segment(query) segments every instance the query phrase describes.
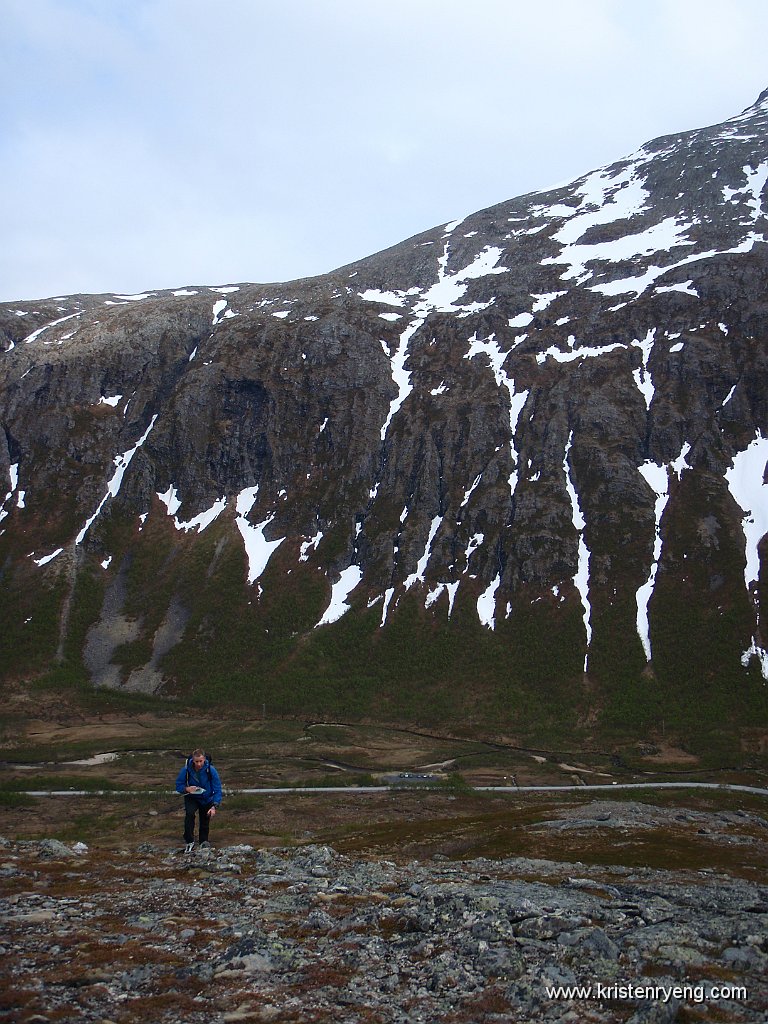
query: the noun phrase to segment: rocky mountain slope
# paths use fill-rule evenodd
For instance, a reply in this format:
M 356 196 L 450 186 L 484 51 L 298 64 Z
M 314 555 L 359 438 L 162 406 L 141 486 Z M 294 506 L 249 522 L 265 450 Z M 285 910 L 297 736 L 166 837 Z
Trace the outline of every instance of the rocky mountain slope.
M 650 736 L 670 729 L 712 750 L 717 737 L 757 750 L 765 742 L 768 598 L 759 545 L 768 528 L 767 278 L 768 89 L 753 106 L 722 124 L 655 140 L 624 159 L 553 189 L 520 197 L 434 229 L 325 276 L 281 284 L 183 288 L 136 295 L 80 295 L 0 305 L 0 499 L 0 560 L 4 677 L 93 684 L 207 700 L 235 699 L 281 711 L 465 723 L 512 736 L 557 731 Z

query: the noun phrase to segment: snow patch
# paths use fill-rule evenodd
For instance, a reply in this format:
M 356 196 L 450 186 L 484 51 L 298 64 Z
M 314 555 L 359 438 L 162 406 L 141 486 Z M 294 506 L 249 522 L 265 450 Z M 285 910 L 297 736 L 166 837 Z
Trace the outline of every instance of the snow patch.
M 742 654 L 741 661 L 742 666 L 746 668 L 753 657 L 757 658 L 760 664 L 761 672 L 764 680 L 768 681 L 768 651 L 758 645 L 753 635 L 750 647 Z
M 471 359 L 480 354 L 486 354 L 498 388 L 504 386 L 509 394 L 510 412 L 510 452 L 513 466 L 517 467 L 519 458 L 515 443 L 515 436 L 519 418 L 529 394 L 528 390 L 516 392 L 514 380 L 507 375 L 503 368 L 503 364 L 508 354 L 501 350 L 493 332 L 487 339 L 478 339 L 476 332 L 469 340 L 470 348 L 463 358 Z M 509 477 L 510 493 L 514 496 L 518 480 L 518 475 L 516 467 Z
M 724 255 L 746 253 L 752 250 L 755 244 L 765 242 L 764 236 L 751 232 L 741 243 L 729 249 L 723 250 L 711 250 L 701 253 L 692 254 L 673 264 L 662 267 L 651 265 L 642 276 L 614 281 L 590 286 L 590 290 L 599 292 L 605 295 L 614 295 L 634 292 L 636 298 L 647 289 L 660 277 L 670 272 L 686 265 L 717 256 Z
M 636 592 L 637 617 L 636 621 L 638 634 L 646 656 L 646 660 L 650 663 L 652 655 L 649 626 L 648 607 L 654 589 L 662 545 L 660 530 L 661 519 L 669 497 L 669 480 L 667 467 L 649 461 L 638 468 L 641 474 L 656 495 L 654 507 L 654 543 L 651 568 L 648 579 Z
M 222 495 L 209 509 L 205 510 L 190 520 L 185 522 L 181 522 L 175 518 L 175 525 L 178 530 L 186 532 L 195 528 L 198 533 L 202 533 L 207 527 L 213 523 L 224 510 L 227 504 L 227 498 Z
M 264 531 L 275 518 L 274 513 L 258 524 L 252 524 L 246 519 L 255 502 L 259 487 L 255 486 L 243 489 L 239 494 L 236 501 L 236 525 L 243 539 L 249 566 L 247 581 L 250 586 L 262 575 L 272 554 L 284 541 L 285 537 L 270 541 L 265 538 Z
M 60 547 L 50 554 L 38 559 L 34 558 L 34 555 L 30 556 L 38 567 L 46 565 L 60 555 L 64 549 Z
M 474 481 L 466 491 L 465 490 L 464 496 L 460 505 L 460 510 L 464 508 L 467 505 L 472 494 L 478 485 L 482 477 L 482 473 L 477 475 Z
M 662 547 L 660 528 L 663 514 L 669 500 L 669 489 L 670 471 L 675 473 L 679 481 L 683 471 L 691 468 L 687 462 L 687 456 L 691 450 L 690 442 L 685 442 L 682 446 L 679 456 L 667 466 L 648 461 L 639 467 L 639 471 L 656 496 L 654 507 L 654 543 L 652 561 L 648 579 L 636 592 L 637 618 L 637 631 L 645 653 L 647 661 L 651 661 L 652 653 L 650 637 L 648 608 L 654 590 Z
M 188 521 L 180 521 L 176 514 L 181 505 L 176 487 L 172 484 L 165 493 L 156 492 L 158 497 L 166 506 L 168 515 L 173 517 L 175 528 L 180 531 L 187 532 L 194 529 L 200 534 L 226 509 L 227 501 L 225 497 L 220 498 L 208 509 L 203 511 Z
M 413 389 L 411 382 L 411 372 L 404 369 L 408 354 L 408 346 L 411 338 L 423 323 L 423 319 L 419 318 L 410 322 L 408 326 L 401 334 L 397 350 L 390 359 L 392 380 L 396 384 L 398 391 L 396 398 L 392 400 L 388 414 L 380 433 L 381 440 L 384 441 L 389 426 L 397 412 Z
M 567 291 L 559 291 L 555 292 L 532 295 L 534 302 L 532 309 L 533 313 L 541 312 L 547 309 L 549 305 L 558 298 L 566 295 Z
M 397 397 L 391 402 L 389 411 L 381 431 L 381 441 L 385 439 L 390 423 L 412 390 L 411 375 L 405 368 L 410 340 L 432 312 L 454 313 L 463 316 L 489 307 L 493 301 L 483 303 L 459 304 L 471 280 L 491 275 L 509 273 L 508 268 L 495 266 L 505 252 L 500 248 L 489 246 L 476 255 L 471 264 L 455 274 L 449 274 L 446 269 L 449 249 L 446 241 L 442 255 L 438 260 L 438 281 L 422 293 L 415 289 L 404 292 L 383 292 L 373 288 L 359 294 L 364 300 L 404 306 L 409 295 L 421 295 L 421 299 L 412 306 L 412 318 L 401 335 L 394 355 L 382 340 L 382 347 L 390 360 L 392 378 L 398 389 Z
M 536 353 L 536 360 L 538 364 L 543 364 L 549 356 L 559 363 L 566 363 L 585 358 L 592 358 L 599 357 L 618 349 L 623 349 L 627 346 L 622 343 L 614 343 L 601 347 L 593 347 L 587 346 L 576 348 L 574 335 L 570 335 L 568 341 L 570 348 L 565 351 L 553 345 L 545 351 Z
M 453 609 L 456 593 L 459 586 L 459 581 L 451 583 L 438 583 L 436 587 L 428 593 L 425 603 L 425 608 L 429 608 L 439 599 L 443 592 L 447 592 L 449 601 L 448 614 L 448 618 L 450 619 Z
M 638 388 L 643 396 L 647 410 L 651 405 L 655 392 L 651 374 L 648 368 L 648 362 L 654 344 L 656 329 L 652 328 L 647 333 L 644 341 L 634 340 L 632 345 L 641 349 L 642 355 L 642 367 L 633 371 L 633 377 Z
M 18 473 L 18 462 L 10 465 L 9 469 L 10 489 L 6 494 L 0 506 L 0 521 L 7 517 L 9 513 L 5 511 L 3 506 L 12 498 L 18 486 L 18 482 L 19 478 Z
M 764 215 L 762 208 L 762 193 L 768 179 L 768 162 L 764 162 L 754 169 L 748 164 L 742 168 L 747 183 L 742 188 L 734 190 L 727 187 L 723 188 L 723 195 L 726 202 L 735 202 L 737 196 L 742 197 L 751 211 L 751 218 L 755 222 Z
M 495 616 L 496 594 L 500 584 L 500 575 L 497 575 L 477 600 L 477 611 L 481 624 L 493 630 L 495 629 Z
M 407 296 L 412 295 L 419 294 L 419 290 L 415 287 L 407 291 L 390 291 L 388 292 L 377 289 L 368 289 L 364 292 L 358 293 L 359 297 L 366 301 L 382 303 L 389 305 L 402 306 L 407 304 Z
M 582 513 L 577 493 L 571 477 L 569 459 L 573 438 L 573 431 L 571 431 L 566 446 L 563 467 L 565 473 L 566 487 L 570 499 L 572 510 L 572 522 L 578 534 L 578 558 L 577 571 L 573 578 L 573 582 L 580 595 L 584 610 L 583 619 L 585 628 L 587 648 L 584 663 L 584 671 L 586 672 L 592 635 L 591 618 L 591 606 L 589 600 L 589 590 L 590 552 L 585 542 L 584 533 L 586 523 Z
M 446 269 L 448 254 L 448 244 L 446 243 L 443 255 L 438 262 L 438 281 L 424 293 L 422 300 L 415 309 L 424 319 L 431 312 L 457 312 L 466 314 L 487 308 L 491 303 L 459 304 L 459 300 L 464 296 L 470 280 L 476 279 L 492 275 L 509 273 L 508 268 L 495 266 L 505 251 L 497 247 L 489 246 L 476 255 L 472 263 L 462 270 L 454 274 L 447 274 Z
M 692 281 L 687 281 L 687 282 L 663 286 L 658 286 L 655 293 L 660 294 L 666 292 L 678 292 L 691 295 L 697 298 L 700 297 L 698 292 L 694 286 Z
M 316 551 L 323 537 L 323 533 L 320 529 L 315 535 L 302 543 L 300 549 L 299 562 L 308 562 L 310 549 Z
M 534 318 L 532 314 L 527 312 L 523 312 L 514 317 L 509 319 L 508 323 L 511 328 L 524 328 L 528 326 L 532 323 Z
M 483 544 L 484 538 L 484 533 L 475 533 L 467 545 L 465 552 L 466 568 L 463 570 L 465 575 L 469 568 L 469 560 L 472 554 Z
M 732 398 L 738 384 L 734 384 L 730 389 L 726 397 L 721 404 L 721 408 L 723 408 L 729 403 Z
M 566 244 L 558 256 L 543 259 L 541 264 L 566 264 L 567 268 L 561 275 L 562 280 L 576 279 L 579 284 L 590 278 L 594 272 L 587 269 L 587 264 L 593 261 L 617 263 L 662 252 L 666 253 L 675 246 L 692 245 L 688 235 L 691 224 L 678 224 L 677 218 L 671 217 L 638 233 L 628 234 L 610 241 L 591 244 Z M 561 231 L 554 236 L 560 240 Z
M 24 343 L 28 344 L 33 342 L 44 332 L 57 325 L 79 316 L 83 315 L 85 311 L 81 311 L 68 315 L 53 321 L 34 331 L 24 339 Z
M 692 468 L 687 462 L 687 456 L 691 450 L 691 445 L 688 441 L 683 443 L 680 454 L 677 459 L 670 463 L 670 467 L 675 473 L 678 479 L 679 480 L 684 470 L 689 470 Z
M 88 520 L 76 537 L 75 544 L 79 545 L 84 539 L 89 529 L 100 513 L 107 500 L 111 497 L 115 497 L 119 492 L 125 472 L 138 449 L 144 444 L 155 424 L 158 414 L 154 414 L 150 423 L 145 432 L 132 448 L 114 458 L 115 471 L 107 486 L 107 492 L 99 504 L 95 512 Z
M 168 515 L 174 516 L 181 504 L 181 502 L 178 497 L 177 489 L 171 484 L 167 491 L 162 493 L 156 492 L 158 497 L 166 506 Z
M 435 516 L 432 521 L 428 538 L 426 543 L 424 552 L 417 564 L 416 572 L 408 576 L 404 583 L 405 589 L 408 590 L 417 582 L 424 582 L 424 576 L 431 554 L 432 545 L 436 534 L 443 520 L 443 516 Z
M 380 624 L 380 628 L 384 626 L 386 622 L 389 606 L 395 592 L 394 588 L 387 588 L 385 592 L 382 612 L 382 616 Z
M 345 614 L 351 607 L 347 602 L 347 598 L 358 585 L 362 579 L 362 569 L 356 565 L 351 565 L 341 573 L 339 579 L 332 587 L 331 599 L 326 610 L 316 626 L 333 623 Z
M 731 467 L 725 472 L 725 478 L 732 496 L 744 513 L 742 524 L 745 540 L 745 584 L 749 592 L 757 584 L 759 576 L 759 563 L 758 544 L 768 531 L 768 490 L 764 480 L 768 455 L 768 438 L 764 438 L 759 434 L 745 450 L 735 455 Z

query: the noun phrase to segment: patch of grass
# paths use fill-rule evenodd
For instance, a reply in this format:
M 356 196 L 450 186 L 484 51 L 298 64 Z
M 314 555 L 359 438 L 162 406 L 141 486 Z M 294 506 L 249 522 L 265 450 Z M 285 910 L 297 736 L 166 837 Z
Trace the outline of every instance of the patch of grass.
M 5 569 L 0 582 L 0 620 L 4 624 L 0 634 L 0 663 L 4 677 L 34 676 L 54 662 L 58 638 L 60 610 L 66 588 L 64 577 L 41 576 L 41 570 L 36 569 L 37 577 L 32 579 L 32 570 L 23 565 Z
M 341 772 L 336 775 L 325 775 L 321 777 L 314 776 L 307 779 L 295 780 L 284 784 L 290 787 L 307 787 L 311 788 L 344 787 L 352 788 L 374 786 L 378 784 L 371 774 Z
M 80 693 L 80 704 L 83 709 L 99 714 L 119 712 L 132 713 L 150 712 L 161 713 L 166 712 L 169 702 L 166 697 L 103 687 L 95 689 L 89 686 Z
M 757 880 L 761 877 L 763 852 L 761 846 L 745 847 L 724 846 L 683 828 L 625 829 L 619 839 L 613 829 L 596 826 L 572 833 L 564 846 L 562 833 L 538 827 L 544 821 L 559 817 L 558 808 L 581 802 L 575 798 L 566 802 L 509 803 L 491 810 L 478 810 L 483 804 L 474 799 L 472 806 L 459 806 L 451 816 L 425 813 L 417 819 L 362 824 L 356 829 L 343 835 L 326 834 L 324 839 L 341 852 L 355 854 L 372 851 L 379 855 L 409 857 L 428 857 L 439 851 L 452 859 L 526 857 L 565 862 L 665 869 L 672 864 L 679 868 L 723 870 L 735 876 Z
M 5 748 L 3 752 L 4 760 L 11 764 L 33 764 L 48 763 L 55 764 L 62 761 L 88 758 L 103 750 L 102 741 L 88 739 L 75 741 L 30 742 L 19 744 L 11 748 Z
M 13 779 L 0 780 L 0 791 L 9 792 L 20 792 L 32 790 L 82 790 L 86 791 L 115 790 L 121 788 L 111 780 L 101 776 L 83 775 L 53 775 L 44 775 L 25 776 Z
M 22 793 L 12 792 L 4 790 L 0 790 L 0 806 L 11 809 L 26 808 L 35 807 L 38 802 L 36 798 L 28 796 Z
M 87 672 L 83 663 L 83 652 L 88 630 L 99 618 L 104 597 L 105 585 L 104 570 L 92 560 L 79 567 L 71 603 L 63 652 L 65 663 L 73 673 L 73 679 L 82 684 L 87 685 L 89 681 Z
M 318 723 L 312 727 L 311 735 L 313 742 L 324 743 L 328 744 L 332 746 L 337 745 L 343 746 L 349 742 L 351 731 L 348 726 L 329 725 Z
M 437 788 L 456 794 L 461 793 L 469 793 L 474 792 L 473 788 L 462 774 L 455 772 L 451 772 L 443 779 L 438 780 L 433 783 Z
M 226 796 L 226 812 L 230 813 L 259 811 L 263 810 L 266 805 L 267 798 L 253 794 L 234 794 Z
M 59 664 L 54 664 L 46 671 L 32 681 L 29 689 L 42 693 L 60 693 L 64 691 L 76 691 L 85 685 L 84 671 L 81 665 L 65 661 Z
M 128 673 L 135 669 L 139 669 L 151 661 L 153 650 L 152 635 L 146 634 L 133 641 L 118 646 L 112 654 L 112 662 L 119 665 Z

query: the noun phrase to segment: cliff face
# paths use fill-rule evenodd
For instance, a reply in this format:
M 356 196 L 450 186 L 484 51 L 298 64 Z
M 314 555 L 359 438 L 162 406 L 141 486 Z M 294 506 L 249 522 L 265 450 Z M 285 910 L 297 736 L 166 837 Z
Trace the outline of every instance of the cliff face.
M 39 675 L 142 690 L 258 701 L 280 710 L 494 723 L 500 732 L 521 733 L 562 726 L 650 733 L 669 722 L 692 734 L 758 722 L 766 707 L 768 597 L 758 544 L 768 529 L 768 400 L 767 91 L 747 110 L 723 124 L 653 141 L 625 159 L 547 192 L 529 194 L 435 229 L 322 277 L 281 284 L 195 287 L 130 296 L 77 296 L 0 305 L 0 499 L 5 678 Z

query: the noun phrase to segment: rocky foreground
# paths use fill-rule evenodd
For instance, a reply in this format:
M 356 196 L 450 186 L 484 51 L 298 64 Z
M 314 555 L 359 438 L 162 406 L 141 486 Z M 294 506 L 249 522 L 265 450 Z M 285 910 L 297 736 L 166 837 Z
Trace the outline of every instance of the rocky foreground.
M 185 853 L 149 844 L 108 851 L 47 840 L 0 841 L 0 876 L 4 893 L 0 1015 L 12 1022 L 225 1022 L 229 1021 L 340 1022 L 630 1022 L 636 1024 L 703 1021 L 768 1022 L 768 885 L 703 871 L 594 866 L 521 858 L 454 862 L 439 854 L 428 861 L 399 862 L 378 857 L 347 857 L 326 846 L 258 850 L 247 844 Z

